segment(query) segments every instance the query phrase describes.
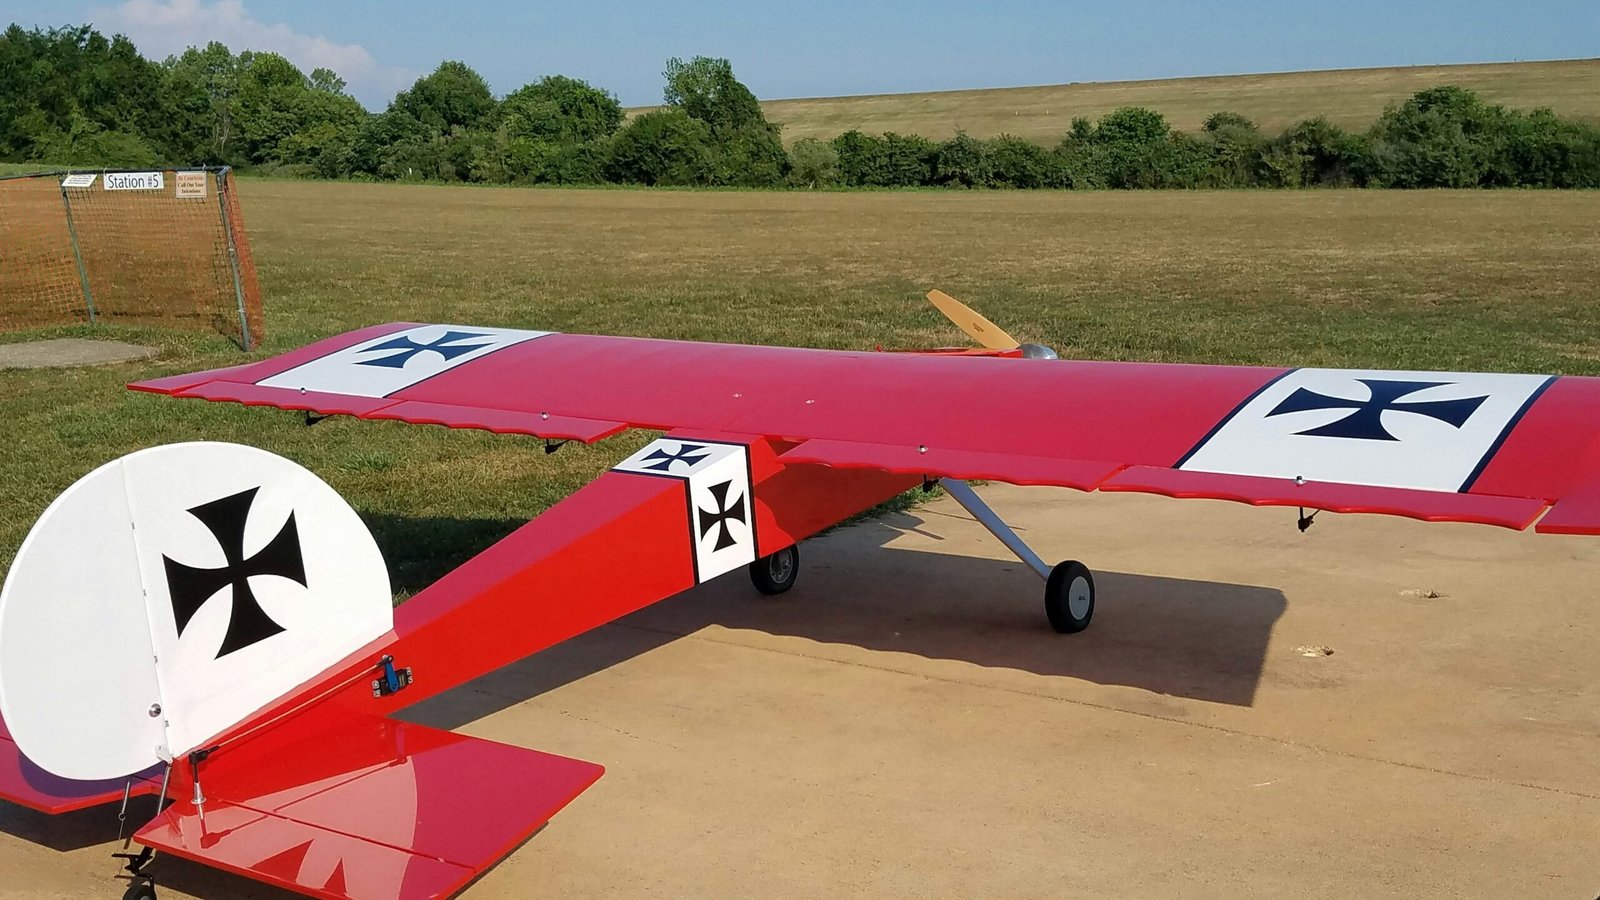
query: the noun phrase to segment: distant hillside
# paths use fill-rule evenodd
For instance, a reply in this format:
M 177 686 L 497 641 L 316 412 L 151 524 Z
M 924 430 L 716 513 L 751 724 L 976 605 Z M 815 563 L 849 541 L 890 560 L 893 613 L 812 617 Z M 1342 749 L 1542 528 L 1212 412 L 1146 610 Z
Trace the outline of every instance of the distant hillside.
M 1123 82 L 1083 83 L 1031 87 L 766 101 L 762 104 L 769 120 L 782 124 L 785 143 L 804 137 L 830 138 L 851 129 L 872 133 L 889 131 L 943 140 L 961 129 L 978 138 L 1007 133 L 1053 145 L 1064 134 L 1075 116 L 1096 118 L 1120 106 L 1142 106 L 1161 111 L 1176 128 L 1195 131 L 1212 112 L 1231 110 L 1255 119 L 1267 133 L 1275 133 L 1294 122 L 1321 115 L 1346 128 L 1364 129 L 1388 103 L 1401 101 L 1421 89 L 1451 83 L 1477 91 L 1485 100 L 1520 108 L 1547 106 L 1564 115 L 1600 123 L 1600 59 L 1583 60 L 1316 71 Z

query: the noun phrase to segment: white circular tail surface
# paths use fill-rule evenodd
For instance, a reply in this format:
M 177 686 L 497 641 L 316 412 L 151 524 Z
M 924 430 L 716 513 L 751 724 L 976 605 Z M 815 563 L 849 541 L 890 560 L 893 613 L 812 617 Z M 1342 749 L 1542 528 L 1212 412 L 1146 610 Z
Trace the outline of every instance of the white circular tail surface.
M 24 756 L 58 777 L 86 780 L 117 778 L 191 751 L 393 629 L 391 590 L 381 554 L 361 519 L 333 489 L 296 463 L 255 448 L 223 443 L 185 443 L 139 451 L 100 467 L 66 490 L 43 514 L 22 545 L 0 592 L 0 715 Z

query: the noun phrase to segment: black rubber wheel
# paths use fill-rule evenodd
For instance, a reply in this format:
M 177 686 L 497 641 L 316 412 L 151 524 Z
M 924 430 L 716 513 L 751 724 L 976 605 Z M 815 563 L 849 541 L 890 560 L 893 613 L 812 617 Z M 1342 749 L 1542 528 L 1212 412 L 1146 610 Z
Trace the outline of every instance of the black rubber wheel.
M 757 590 L 766 595 L 779 595 L 791 589 L 797 579 L 800 561 L 797 544 L 791 546 L 765 557 L 758 559 L 749 566 L 750 577 Z
M 156 900 L 157 896 L 154 883 L 144 878 L 135 878 L 123 895 L 123 900 Z
M 1059 633 L 1077 633 L 1087 628 L 1093 617 L 1095 598 L 1095 588 L 1092 574 L 1088 568 L 1078 561 L 1069 560 L 1061 563 L 1053 568 L 1047 582 L 1045 594 L 1045 610 L 1052 628 Z

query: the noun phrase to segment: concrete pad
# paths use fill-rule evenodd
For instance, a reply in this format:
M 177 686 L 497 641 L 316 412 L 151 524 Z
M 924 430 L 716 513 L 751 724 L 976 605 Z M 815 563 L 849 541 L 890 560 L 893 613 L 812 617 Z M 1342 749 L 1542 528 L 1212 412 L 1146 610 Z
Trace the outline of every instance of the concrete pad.
M 94 340 L 75 338 L 61 338 L 36 341 L 0 344 L 0 369 L 74 367 L 100 365 L 144 359 L 157 355 L 157 348 L 116 341 Z
M 760 598 L 735 574 L 488 676 L 407 712 L 416 721 L 604 763 L 608 775 L 464 896 L 1010 896 L 1593 897 L 1600 889 L 1600 702 L 1592 670 L 1600 629 L 1593 579 L 1600 541 L 1324 513 L 1307 535 L 1295 531 L 1293 510 L 995 485 L 979 489 L 1049 559 L 1080 558 L 1096 570 L 1100 606 L 1088 632 L 1059 637 L 1044 624 L 1041 583 L 948 500 L 807 542 L 799 586 L 780 598 Z M 115 809 L 53 820 L 0 807 L 1 896 L 110 896 Z M 172 859 L 157 861 L 163 896 L 280 896 L 239 879 Z

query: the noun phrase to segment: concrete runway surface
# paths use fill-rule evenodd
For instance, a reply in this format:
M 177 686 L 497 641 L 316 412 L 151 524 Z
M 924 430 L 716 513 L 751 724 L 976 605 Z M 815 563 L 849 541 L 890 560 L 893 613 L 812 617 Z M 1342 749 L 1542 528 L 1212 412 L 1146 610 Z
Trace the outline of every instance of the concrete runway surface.
M 1595 606 L 1600 539 L 1534 536 L 1485 527 L 1327 514 L 1300 535 L 1293 510 L 995 485 L 978 489 L 1047 559 L 1080 558 L 1097 573 L 1095 623 L 1076 637 L 1051 633 L 1042 614 L 1042 584 L 948 498 L 806 542 L 798 587 L 781 598 L 762 598 L 736 573 L 408 710 L 412 720 L 602 763 L 608 775 L 462 896 L 476 900 L 512 897 L 1145 897 L 1595 897 L 1600 891 L 1600 607 Z M 52 819 L 0 803 L 0 897 L 117 898 L 114 806 Z M 179 860 L 157 859 L 162 898 L 288 896 Z M 130 827 L 149 817 L 146 797 Z

